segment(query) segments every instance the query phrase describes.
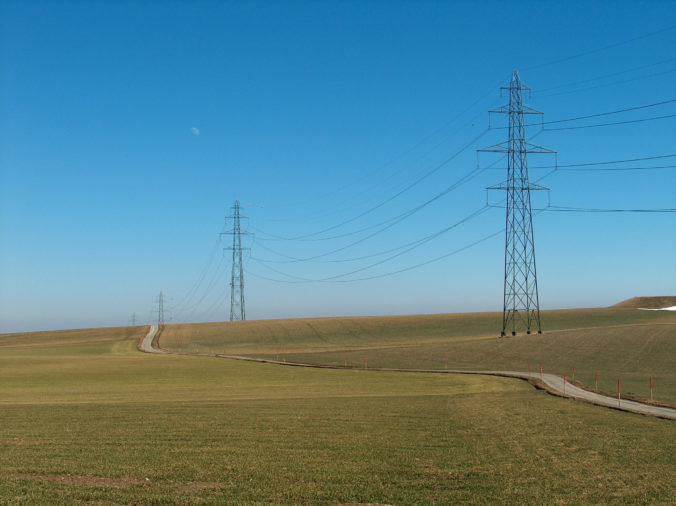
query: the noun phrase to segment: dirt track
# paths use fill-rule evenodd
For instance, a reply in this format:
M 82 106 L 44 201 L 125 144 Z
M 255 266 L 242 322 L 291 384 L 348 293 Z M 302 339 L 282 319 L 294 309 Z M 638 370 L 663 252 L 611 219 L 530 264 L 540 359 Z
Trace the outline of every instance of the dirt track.
M 152 346 L 153 340 L 158 330 L 158 325 L 151 325 L 148 333 L 143 339 L 139 345 L 139 349 L 144 352 L 151 353 L 166 353 L 166 351 Z

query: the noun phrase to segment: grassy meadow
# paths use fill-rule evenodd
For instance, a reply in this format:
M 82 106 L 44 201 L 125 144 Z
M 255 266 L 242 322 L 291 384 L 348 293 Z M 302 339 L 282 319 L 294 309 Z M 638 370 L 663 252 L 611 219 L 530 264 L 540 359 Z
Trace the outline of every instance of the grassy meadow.
M 135 345 L 145 329 L 92 330 L 92 339 L 58 344 L 39 334 L 21 336 L 20 342 L 0 348 L 0 503 L 106 503 L 204 504 L 223 503 L 421 504 L 470 502 L 480 504 L 670 503 L 676 501 L 676 424 L 672 421 L 619 412 L 551 396 L 521 381 L 495 377 L 298 368 L 188 355 L 156 355 L 139 353 Z
M 621 379 L 623 395 L 645 401 L 650 397 L 650 376 L 654 377 L 654 400 L 676 406 L 676 312 L 644 311 L 624 307 L 615 308 L 545 311 L 542 315 L 544 334 L 520 335 L 514 338 L 497 339 L 502 319 L 500 313 L 484 313 L 382 317 L 304 319 L 169 325 L 163 332 L 159 343 L 167 349 L 184 353 L 222 353 L 299 362 L 363 367 L 365 359 L 370 367 L 427 369 L 498 370 L 537 371 L 542 363 L 543 371 L 574 378 L 577 383 L 593 389 L 597 372 L 600 391 L 616 394 L 617 378 Z

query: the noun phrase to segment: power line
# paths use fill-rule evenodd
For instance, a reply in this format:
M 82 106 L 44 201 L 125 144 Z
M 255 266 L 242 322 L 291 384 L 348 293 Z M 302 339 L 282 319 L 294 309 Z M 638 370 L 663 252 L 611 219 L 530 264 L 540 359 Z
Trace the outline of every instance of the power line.
M 532 166 L 529 168 L 555 168 L 584 167 L 589 166 L 604 165 L 626 163 L 640 161 L 652 160 L 676 157 L 676 154 L 668 154 L 664 155 L 660 155 L 627 159 L 604 161 L 580 163 L 573 164 L 555 165 L 556 166 L 548 165 Z
M 194 314 L 196 310 L 201 304 L 204 300 L 211 292 L 216 285 L 216 282 L 220 279 L 222 267 L 225 265 L 224 262 L 225 257 L 222 254 L 219 262 L 209 283 L 199 299 L 195 304 L 184 309 L 187 313 L 187 319 L 191 319 Z
M 573 55 L 548 62 L 535 65 L 522 69 L 522 71 L 532 70 L 561 63 L 607 50 L 647 38 L 675 29 L 676 25 L 672 25 L 667 27 L 632 38 L 621 41 L 605 46 Z
M 614 171 L 642 171 L 663 169 L 672 168 L 676 168 L 676 165 L 659 165 L 661 166 L 639 167 L 613 167 L 591 168 L 559 168 L 558 170 L 562 171 L 583 172 L 591 172 Z
M 633 78 L 621 80 L 603 84 L 573 90 L 547 94 L 537 96 L 541 98 L 546 98 L 582 92 L 622 84 L 648 79 L 676 72 L 676 68 L 665 71 L 638 76 Z
M 309 257 L 301 258 L 295 257 L 278 252 L 259 243 L 263 248 L 275 254 L 287 258 L 287 260 L 272 260 L 252 258 L 258 261 L 276 263 L 292 263 L 308 261 L 316 261 L 320 258 L 326 257 L 359 244 L 387 230 L 433 202 L 446 195 L 469 181 L 486 169 L 477 167 L 446 188 L 442 191 L 418 206 L 385 221 L 375 225 L 363 228 L 357 232 L 363 231 L 385 224 L 388 224 L 381 229 L 367 236 L 342 247 L 320 254 Z M 404 245 L 387 251 L 350 259 L 338 260 L 331 260 L 319 261 L 327 263 L 353 261 L 380 255 L 406 247 L 408 245 Z M 489 168 L 502 160 L 503 156 L 485 168 Z M 352 232 L 344 235 L 352 235 L 356 232 Z
M 525 127 L 534 126 L 540 126 L 581 120 L 617 114 L 654 107 L 676 102 L 676 99 L 669 99 L 663 101 L 620 109 L 598 113 L 588 115 L 562 119 L 545 121 L 534 123 L 524 124 Z M 509 129 L 509 125 L 502 127 L 490 127 L 491 130 Z M 632 121 L 645 121 L 649 119 L 641 119 L 639 120 L 631 120 Z M 583 127 L 570 127 L 573 128 L 585 128 Z M 546 129 L 549 130 L 557 130 L 561 128 L 555 129 Z M 655 119 L 660 119 L 663 117 L 652 118 Z M 672 116 L 664 116 L 668 118 Z M 606 125 L 598 125 L 602 127 Z
M 310 261 L 329 256 L 364 242 L 381 233 L 389 229 L 433 202 L 451 192 L 475 177 L 485 169 L 478 168 L 473 170 L 448 187 L 425 202 L 393 218 L 386 221 L 387 225 L 380 229 L 365 237 L 341 247 L 324 253 L 304 258 L 292 258 L 286 261 L 278 261 L 275 263 L 292 263 L 304 261 Z
M 489 206 L 484 206 L 469 215 L 437 232 L 436 232 L 414 242 L 406 249 L 389 257 L 366 266 L 336 275 L 317 279 L 310 279 L 288 274 L 268 266 L 263 262 L 258 262 L 275 272 L 303 282 L 322 282 L 335 280 L 339 278 L 348 276 L 380 265 L 411 251 L 455 228 L 471 220 L 488 210 Z M 396 249 L 402 249 L 401 247 Z
M 566 212 L 589 213 L 672 213 L 676 212 L 676 208 L 664 208 L 642 209 L 617 209 L 607 208 L 603 209 L 599 208 L 587 208 L 564 206 L 558 206 L 550 204 L 547 207 L 535 209 L 540 212 Z M 506 206 L 491 204 L 488 207 L 504 209 Z
M 603 127 L 610 126 L 637 123 L 664 119 L 676 117 L 676 114 L 666 115 L 639 119 L 605 123 L 599 124 L 585 125 L 579 126 L 561 127 L 544 129 L 547 131 L 552 131 L 569 130 L 589 128 Z
M 380 256 L 409 247 L 410 246 L 419 244 L 440 235 L 443 231 L 434 233 L 424 237 L 399 246 L 375 253 L 346 259 L 330 260 L 315 260 L 316 262 L 325 263 L 341 263 L 361 260 Z M 251 258 L 256 261 L 266 263 L 289 263 L 291 262 L 277 260 L 263 259 L 252 257 Z M 296 261 L 304 261 L 300 259 L 283 255 Z M 274 253 L 281 255 L 281 253 L 278 253 L 263 246 L 264 248 Z
M 648 64 L 630 68 L 622 71 L 606 74 L 592 78 L 582 80 L 536 90 L 533 91 L 538 94 L 559 89 L 600 80 L 625 74 L 639 70 L 641 70 L 659 65 L 676 61 L 676 58 L 668 58 L 668 59 Z M 676 69 L 668 71 L 671 72 Z M 604 86 L 603 84 L 598 86 Z M 592 88 L 598 87 L 596 86 Z
M 206 276 L 211 268 L 216 257 L 220 243 L 220 234 L 219 237 L 214 244 L 208 256 L 204 266 L 196 281 L 175 306 L 175 311 L 181 311 L 184 307 L 189 305 L 192 300 L 197 294 L 199 289 L 206 278 Z
M 463 115 L 469 111 L 488 96 L 494 92 L 491 90 L 484 94 L 440 127 L 424 137 L 411 147 L 405 150 L 392 158 L 370 173 L 325 194 L 323 196 L 335 194 L 360 182 L 378 173 L 384 168 L 407 155 L 423 145 L 429 140 L 447 128 Z M 480 115 L 476 115 L 465 123 L 461 128 L 454 130 L 452 134 L 436 144 L 429 149 L 422 155 L 415 160 L 424 158 L 424 157 L 447 141 L 464 128 L 468 124 L 472 124 Z M 387 179 L 392 179 L 408 168 L 404 167 L 389 175 Z M 369 190 L 368 189 L 357 194 L 358 195 L 362 194 Z M 305 201 L 308 202 L 317 200 L 317 198 Z M 272 220 L 275 221 L 285 221 L 283 220 Z
M 569 212 L 592 213 L 672 213 L 676 212 L 676 208 L 648 209 L 609 209 L 587 208 L 583 208 L 564 206 L 558 206 L 552 205 L 542 210 L 552 212 Z
M 617 114 L 643 109 L 649 108 L 676 102 L 676 99 L 669 99 L 663 101 L 616 110 L 605 112 L 582 116 L 558 120 L 554 120 L 542 122 L 541 124 L 551 124 L 574 121 L 591 118 Z
M 286 237 L 278 236 L 261 231 L 271 237 L 280 240 L 301 240 L 328 232 L 352 222 L 382 207 L 417 185 L 432 175 L 458 156 L 476 142 L 490 130 L 486 129 L 445 160 L 437 165 L 420 177 L 389 198 L 359 214 L 349 219 L 337 224 L 315 232 L 294 237 Z
M 455 250 L 434 258 L 408 267 L 380 274 L 366 277 L 343 280 L 334 280 L 329 282 L 336 283 L 344 283 L 365 281 L 394 275 L 422 267 L 439 261 L 467 250 L 490 239 L 499 235 L 504 234 L 504 228 L 503 228 L 478 240 Z M 303 281 L 295 281 L 275 279 L 257 274 L 253 272 L 249 271 L 249 274 L 261 279 L 281 283 L 303 283 Z
M 219 310 L 227 300 L 229 290 L 224 289 L 221 295 L 217 297 L 215 302 L 204 312 L 204 320 L 209 320 L 213 315 L 218 308 Z

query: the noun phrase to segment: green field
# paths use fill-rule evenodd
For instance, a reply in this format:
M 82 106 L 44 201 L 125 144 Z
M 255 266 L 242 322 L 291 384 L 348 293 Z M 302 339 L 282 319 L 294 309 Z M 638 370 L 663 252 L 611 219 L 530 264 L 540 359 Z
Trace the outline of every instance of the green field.
M 0 503 L 282 503 L 415 504 L 470 502 L 484 504 L 673 503 L 676 499 L 676 424 L 672 421 L 619 412 L 551 396 L 521 381 L 494 377 L 297 368 L 187 355 L 151 355 L 138 352 L 135 345 L 145 329 L 93 330 L 90 343 L 82 335 L 60 334 L 67 344 L 56 344 L 42 333 L 6 339 L 0 354 Z
M 542 363 L 543 371 L 571 377 L 575 367 L 575 382 L 593 389 L 597 372 L 601 391 L 616 395 L 617 378 L 621 379 L 625 396 L 645 400 L 650 398 L 650 376 L 654 377 L 654 399 L 667 404 L 676 404 L 676 316 L 675 312 L 641 311 L 630 308 L 543 311 L 544 334 L 502 339 L 496 338 L 501 325 L 501 313 L 483 313 L 386 317 L 304 319 L 171 325 L 164 330 L 160 343 L 167 349 L 184 353 L 223 353 L 310 363 L 363 367 L 366 359 L 369 367 L 431 369 L 496 370 L 537 371 Z

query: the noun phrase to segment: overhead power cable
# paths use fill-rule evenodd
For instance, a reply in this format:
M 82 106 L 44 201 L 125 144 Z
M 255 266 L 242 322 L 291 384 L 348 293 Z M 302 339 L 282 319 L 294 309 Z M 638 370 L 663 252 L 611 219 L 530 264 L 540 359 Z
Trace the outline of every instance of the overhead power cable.
M 608 208 L 604 209 L 598 208 L 587 208 L 564 206 L 558 206 L 549 204 L 547 207 L 542 208 L 532 209 L 541 212 L 566 212 L 589 213 L 672 213 L 676 212 L 676 208 L 639 209 L 616 209 Z M 504 205 L 489 204 L 489 207 L 494 208 L 505 209 Z
M 660 155 L 627 159 L 626 159 L 592 162 L 569 164 L 551 166 L 553 165 L 547 165 L 529 166 L 529 168 L 559 168 L 582 167 L 602 165 L 606 165 L 626 163 L 640 161 L 653 160 L 676 157 L 676 154 L 668 154 L 664 155 Z
M 208 272 L 211 268 L 220 244 L 220 238 L 216 240 L 216 241 L 209 255 L 202 271 L 197 280 L 193 285 L 178 302 L 175 307 L 175 311 L 179 311 L 189 304 L 196 294 L 204 281 Z
M 676 102 L 676 98 L 658 102 L 609 111 L 587 115 L 555 120 L 541 121 L 541 122 L 525 124 L 524 126 L 541 126 L 581 120 L 612 115 L 665 105 Z M 662 116 L 660 117 L 652 118 L 626 121 L 629 122 L 646 121 L 652 119 L 661 119 L 664 117 L 672 117 L 670 116 Z M 508 129 L 510 126 L 505 126 L 501 127 L 491 127 L 491 130 L 497 130 Z M 582 126 L 580 127 L 568 127 L 571 128 L 584 128 L 587 126 Z M 546 129 L 549 130 L 558 130 L 564 128 L 556 128 L 554 129 Z M 599 126 L 606 126 L 605 125 L 597 125 Z
M 219 309 L 227 302 L 230 290 L 229 285 L 221 292 L 223 293 L 219 294 L 214 302 L 203 314 L 204 315 L 203 320 L 207 321 L 211 319 L 216 310 Z
M 419 205 L 401 214 L 375 225 L 379 226 L 383 224 L 387 224 L 385 227 L 362 239 L 352 242 L 346 246 L 329 251 L 321 254 L 303 258 L 294 257 L 274 250 L 259 243 L 258 244 L 268 251 L 286 258 L 288 260 L 279 260 L 255 259 L 259 261 L 274 263 L 291 263 L 307 261 L 317 261 L 323 263 L 343 262 L 352 261 L 378 256 L 400 249 L 408 245 L 405 245 L 378 253 L 348 259 L 334 260 L 317 260 L 357 245 L 383 232 L 397 224 L 428 205 L 468 182 L 486 169 L 490 168 L 505 158 L 505 154 L 487 166 L 482 168 L 477 167 L 457 180 L 441 192 Z M 373 228 L 375 226 L 372 226 L 359 230 L 362 231 Z
M 214 273 L 209 283 L 205 289 L 202 295 L 196 303 L 191 306 L 184 309 L 184 312 L 188 314 L 188 318 L 192 317 L 195 313 L 197 309 L 211 292 L 216 285 L 217 281 L 221 278 L 221 271 L 224 264 L 225 255 L 221 255 L 221 257 Z
M 551 124 L 574 121 L 617 114 L 654 107 L 676 102 L 676 98 L 663 101 L 620 109 L 611 111 L 576 117 L 542 122 L 539 124 Z
M 584 172 L 590 172 L 613 171 L 640 171 L 655 170 L 671 168 L 676 168 L 676 165 L 659 165 L 661 166 L 638 167 L 598 167 L 562 168 L 557 169 L 561 171 Z
M 572 212 L 595 213 L 672 213 L 676 212 L 676 208 L 648 209 L 609 209 L 587 208 L 583 208 L 563 206 L 556 206 L 552 205 L 543 210 L 551 212 Z
M 422 146 L 428 141 L 447 128 L 462 116 L 494 92 L 495 85 L 492 88 L 472 103 L 454 116 L 440 127 L 425 136 L 409 148 L 401 152 L 369 173 L 325 194 L 306 201 L 307 202 L 314 201 L 320 198 L 338 193 L 376 174 L 386 167 Z M 422 155 L 416 159 L 424 158 L 431 152 L 446 142 L 453 136 L 463 129 L 469 124 L 473 124 L 480 115 L 476 115 L 459 128 L 453 131 L 451 135 L 446 137 L 442 140 L 434 145 Z M 390 179 L 395 177 L 406 169 L 405 167 L 391 174 L 388 178 Z M 357 195 L 365 193 L 365 191 L 357 193 Z M 271 221 L 286 221 L 277 219 Z M 282 207 L 287 207 L 290 205 L 282 205 Z
M 384 255 L 406 248 L 410 246 L 419 244 L 437 236 L 440 232 L 435 232 L 435 233 L 399 246 L 375 253 L 345 259 L 323 260 L 314 260 L 315 262 L 324 263 L 340 263 L 357 261 Z M 290 263 L 292 262 L 281 260 L 262 259 L 251 256 L 251 258 L 256 261 L 266 263 Z M 265 249 L 273 253 L 284 256 L 294 262 L 302 261 L 304 259 L 300 259 L 284 255 L 259 244 L 261 246 Z
M 275 263 L 292 263 L 306 261 L 312 261 L 317 259 L 326 257 L 362 243 L 387 230 L 414 214 L 428 205 L 444 196 L 472 179 L 482 172 L 484 169 L 477 168 L 470 172 L 438 194 L 419 205 L 399 215 L 392 219 L 386 221 L 387 225 L 363 238 L 359 239 L 339 248 L 313 256 L 302 258 L 297 258 L 291 257 L 286 261 L 279 261 Z
M 469 215 L 437 232 L 421 239 L 417 241 L 412 245 L 404 250 L 389 257 L 358 269 L 332 276 L 316 279 L 310 279 L 288 274 L 268 266 L 261 262 L 262 265 L 276 273 L 292 278 L 298 282 L 321 282 L 332 281 L 364 271 L 380 265 L 400 256 L 426 243 L 475 218 L 488 210 L 490 206 L 486 205 L 479 209 Z
M 572 90 L 546 94 L 537 96 L 541 98 L 546 98 L 582 92 L 622 84 L 653 78 L 676 72 L 676 68 L 665 71 L 657 72 L 655 73 L 642 75 L 637 77 L 591 86 Z
M 567 83 L 546 88 L 542 88 L 532 91 L 538 94 L 569 87 L 592 82 L 633 72 L 635 71 L 657 66 L 665 63 L 669 63 L 676 60 L 676 58 L 669 58 L 667 59 L 656 62 L 627 69 L 620 71 L 602 75 L 587 79 Z
M 474 144 L 490 130 L 486 129 L 445 160 L 437 165 L 393 195 L 376 205 L 371 207 L 365 211 L 347 220 L 321 230 L 311 233 L 293 237 L 283 237 L 268 233 L 258 229 L 261 232 L 273 238 L 280 240 L 301 240 L 320 235 L 355 221 L 382 207 L 417 185 L 435 173 L 454 159 Z
M 576 126 L 563 127 L 551 128 L 547 128 L 546 131 L 552 131 L 569 130 L 591 128 L 611 126 L 628 124 L 644 122 L 664 119 L 676 117 L 676 114 L 671 114 L 669 115 L 657 116 L 653 117 L 622 121 L 588 125 Z
M 499 235 L 504 234 L 504 228 L 497 231 L 469 244 L 445 254 L 437 257 L 411 266 L 381 274 L 366 277 L 343 280 L 334 280 L 329 282 L 336 283 L 344 283 L 364 281 L 385 277 L 401 273 L 425 266 L 436 262 L 467 250 L 492 238 Z M 249 270 L 249 274 L 257 278 L 280 283 L 303 283 L 303 281 L 297 281 L 277 279 L 264 276 L 262 276 Z
M 565 57 L 557 59 L 552 61 L 534 65 L 524 68 L 522 71 L 532 70 L 561 63 L 607 50 L 611 49 L 660 34 L 669 31 L 676 29 L 676 25 L 672 25 L 661 29 L 638 36 L 601 47 Z

